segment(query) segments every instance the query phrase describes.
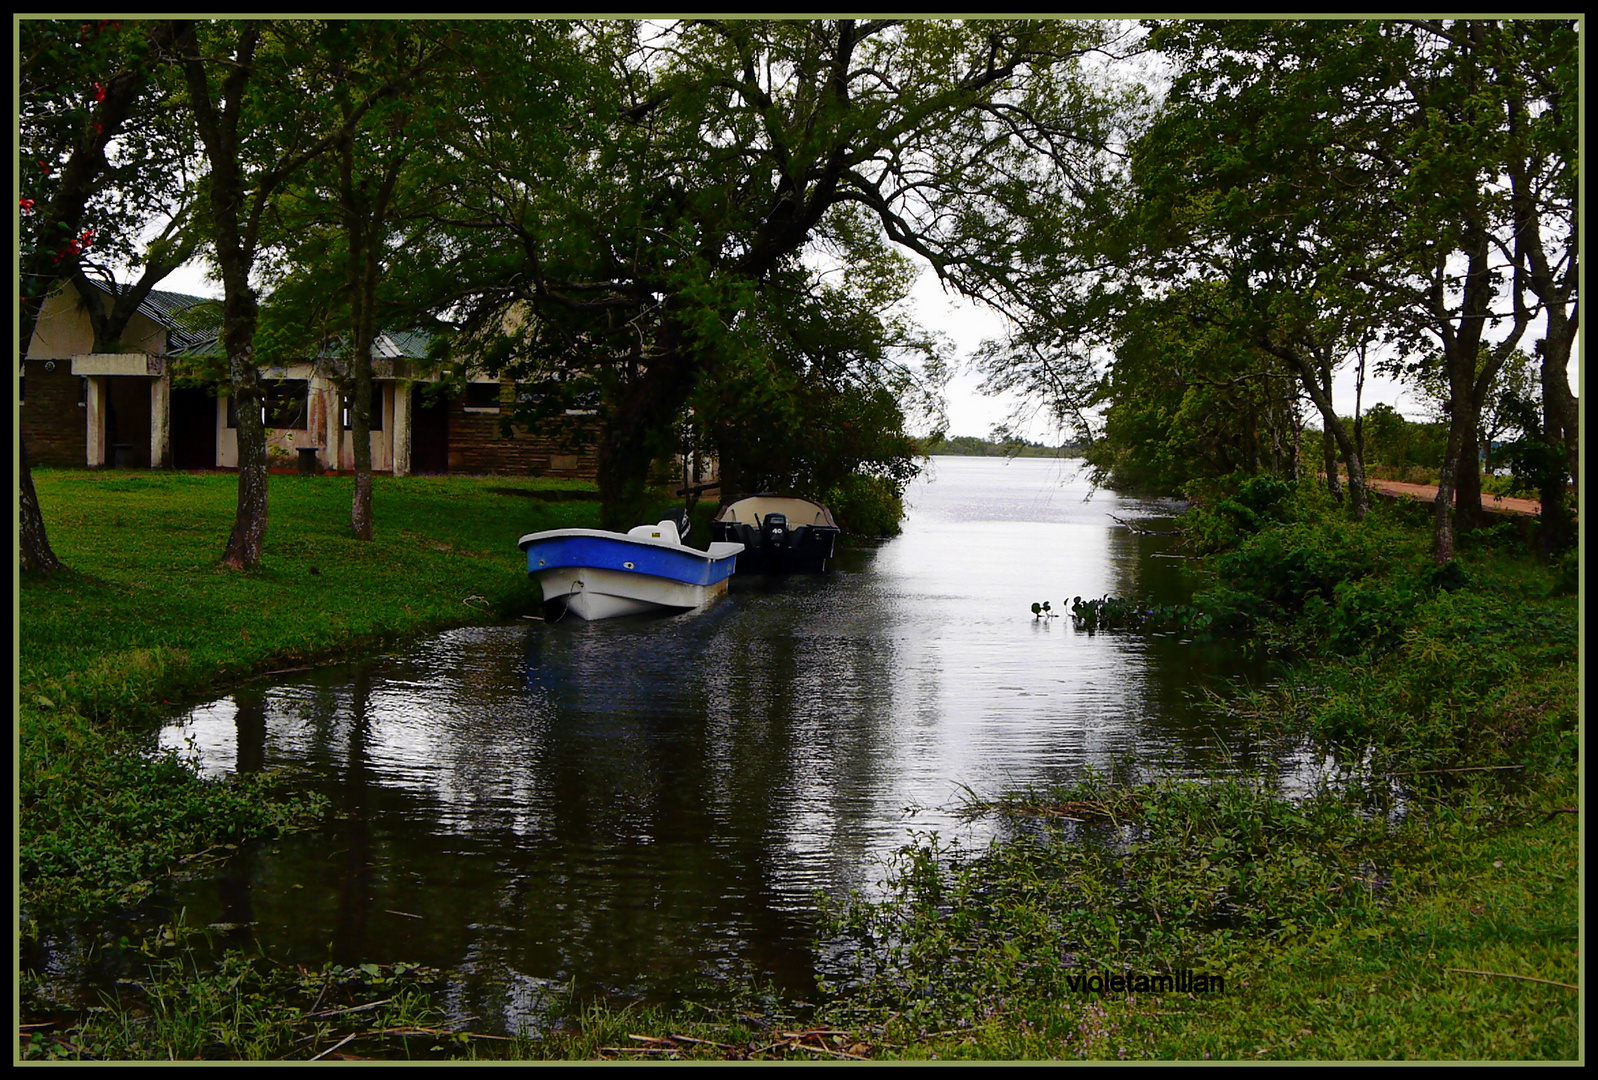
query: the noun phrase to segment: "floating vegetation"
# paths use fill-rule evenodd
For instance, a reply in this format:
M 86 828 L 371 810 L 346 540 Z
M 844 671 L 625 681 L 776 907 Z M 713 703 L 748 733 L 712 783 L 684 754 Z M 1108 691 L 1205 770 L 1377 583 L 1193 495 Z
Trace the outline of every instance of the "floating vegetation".
M 1106 595 L 1098 599 L 1084 600 L 1079 596 L 1073 598 L 1070 606 L 1071 616 L 1077 628 L 1092 632 L 1097 630 L 1124 629 L 1150 633 L 1169 632 L 1195 634 L 1207 631 L 1212 623 L 1211 616 L 1197 607 L 1179 604 L 1161 604 Z

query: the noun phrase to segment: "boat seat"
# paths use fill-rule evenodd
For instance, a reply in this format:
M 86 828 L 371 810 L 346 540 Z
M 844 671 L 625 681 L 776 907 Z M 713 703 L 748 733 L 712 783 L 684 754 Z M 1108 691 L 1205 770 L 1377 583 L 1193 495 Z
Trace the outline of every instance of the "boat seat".
M 662 539 L 674 543 L 681 543 L 676 524 L 667 518 L 654 525 L 641 525 L 633 527 L 626 534 L 630 537 L 640 539 Z

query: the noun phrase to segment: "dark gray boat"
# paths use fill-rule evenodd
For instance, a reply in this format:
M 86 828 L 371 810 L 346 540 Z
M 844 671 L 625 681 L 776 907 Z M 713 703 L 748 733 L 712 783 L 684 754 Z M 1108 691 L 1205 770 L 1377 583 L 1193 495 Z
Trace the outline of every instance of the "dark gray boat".
M 738 555 L 737 572 L 743 574 L 817 573 L 825 570 L 827 560 L 832 557 L 840 530 L 826 506 L 805 499 L 760 493 L 723 505 L 712 523 L 712 540 L 742 543 L 745 549 Z

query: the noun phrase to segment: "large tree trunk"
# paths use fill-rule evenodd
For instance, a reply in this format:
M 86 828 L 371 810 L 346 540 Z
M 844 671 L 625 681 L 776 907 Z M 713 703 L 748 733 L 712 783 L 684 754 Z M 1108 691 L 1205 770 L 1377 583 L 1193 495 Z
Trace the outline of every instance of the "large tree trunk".
M 350 182 L 348 145 L 345 141 L 345 197 L 350 208 L 347 212 L 346 229 L 349 244 L 348 275 L 351 292 L 351 344 L 353 348 L 353 384 L 351 422 L 355 477 L 351 509 L 351 529 L 358 540 L 369 541 L 373 538 L 372 493 L 373 489 L 370 426 L 373 378 L 371 348 L 376 331 L 371 307 L 375 302 L 375 274 L 369 274 L 368 262 L 376 259 L 369 249 L 371 241 L 358 212 L 353 208 Z
M 358 359 L 351 423 L 355 470 L 355 482 L 351 508 L 351 529 L 358 540 L 369 541 L 373 539 L 373 509 L 372 505 L 373 485 L 370 430 L 370 416 L 372 396 L 371 362 L 368 352 L 363 361 Z M 364 377 L 359 370 L 364 366 Z
M 1568 473 L 1579 497 L 1579 424 L 1575 398 L 1570 391 L 1566 372 L 1570 347 L 1569 332 L 1561 332 L 1562 348 L 1554 344 L 1554 314 L 1550 312 L 1550 336 L 1541 343 L 1543 402 L 1543 440 L 1551 454 L 1560 453 L 1565 457 L 1565 469 L 1552 469 L 1552 462 L 1545 463 L 1540 482 L 1540 503 L 1541 547 L 1546 555 L 1559 554 L 1575 542 L 1575 530 L 1567 495 L 1564 473 Z M 1573 331 L 1574 324 L 1560 318 L 1560 331 Z
M 24 410 L 19 413 L 19 421 L 16 434 L 19 463 L 19 568 L 25 572 L 48 574 L 63 568 L 49 543 L 46 526 L 38 502 L 31 474 L 31 465 L 27 451 L 25 426 L 26 414 Z M 44 291 L 24 291 L 20 302 L 19 337 L 19 372 L 24 369 L 26 357 L 44 299 Z
M 1438 491 L 1434 501 L 1434 560 L 1437 566 L 1442 566 L 1454 558 L 1455 551 L 1453 518 L 1457 468 L 1459 460 L 1459 429 L 1451 423 L 1449 436 L 1440 473 Z
M 694 365 L 680 327 L 669 317 L 660 336 L 665 347 L 649 357 L 648 366 L 629 386 L 610 417 L 600 444 L 598 480 L 601 498 L 602 528 L 623 531 L 639 523 L 651 509 L 647 475 L 654 460 L 674 443 L 672 436 L 693 388 Z
M 405 154 L 390 162 L 377 191 L 369 203 L 364 196 L 364 188 L 357 185 L 353 131 L 346 129 L 340 139 L 340 184 L 348 251 L 347 281 L 350 293 L 353 364 L 352 438 L 356 476 L 351 508 L 351 528 L 358 539 L 369 541 L 373 538 L 373 486 L 370 426 L 373 396 L 373 369 L 371 351 L 378 329 L 376 319 L 377 291 L 381 268 L 380 248 L 383 224 Z
M 224 551 L 223 564 L 236 570 L 256 567 L 261 560 L 268 517 L 268 460 L 265 425 L 262 408 L 263 396 L 253 355 L 253 338 L 258 312 L 256 300 L 248 286 L 229 280 L 224 283 L 226 292 L 223 341 L 229 360 L 231 390 L 235 413 L 239 477 L 235 523 Z M 224 279 L 233 276 L 224 268 Z
M 236 569 L 247 569 L 258 565 L 261 560 L 268 518 L 267 455 L 265 428 L 261 411 L 262 396 L 257 375 L 251 363 L 235 364 L 232 391 L 237 419 L 238 467 L 237 506 L 234 525 L 223 555 L 223 565 Z
M 1455 477 L 1455 503 L 1457 527 L 1468 531 L 1481 525 L 1484 512 L 1482 508 L 1481 457 L 1476 405 L 1473 401 L 1468 408 L 1454 418 L 1459 427 L 1459 448 Z
M 63 567 L 50 545 L 34 488 L 24 433 L 18 430 L 19 470 L 19 561 L 21 571 L 31 573 L 50 574 Z

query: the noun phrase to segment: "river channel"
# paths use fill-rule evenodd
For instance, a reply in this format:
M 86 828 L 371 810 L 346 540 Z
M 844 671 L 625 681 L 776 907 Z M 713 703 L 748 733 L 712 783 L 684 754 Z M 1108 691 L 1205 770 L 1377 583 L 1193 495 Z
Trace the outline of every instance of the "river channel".
M 1073 629 L 1069 618 L 1034 619 L 1034 601 L 1065 613 L 1073 596 L 1133 595 L 1168 602 L 1186 599 L 1171 537 L 1129 531 L 1116 518 L 1163 530 L 1173 507 L 1091 490 L 1074 460 L 938 458 L 910 491 L 903 535 L 843 552 L 825 576 L 734 579 L 729 594 L 699 613 L 661 618 L 516 623 L 449 631 L 367 661 L 283 676 L 202 704 L 173 719 L 158 737 L 212 774 L 295 767 L 333 806 L 326 828 L 247 848 L 212 872 L 168 887 L 146 910 L 232 928 L 227 939 L 292 963 L 415 961 L 449 973 L 448 1010 L 482 1032 L 541 1026 L 550 988 L 573 982 L 584 995 L 699 1002 L 747 976 L 802 999 L 812 993 L 825 950 L 816 944 L 816 896 L 879 888 L 887 858 L 919 831 L 981 844 L 984 825 L 962 825 L 954 811 L 965 790 L 988 794 L 1062 780 L 1133 754 L 1147 767 L 1178 775 L 1212 775 L 1245 766 L 1293 770 L 1200 707 L 1203 692 L 1266 678 L 1264 665 L 1233 646 Z M 506 521 L 506 561 L 516 562 L 521 522 Z

